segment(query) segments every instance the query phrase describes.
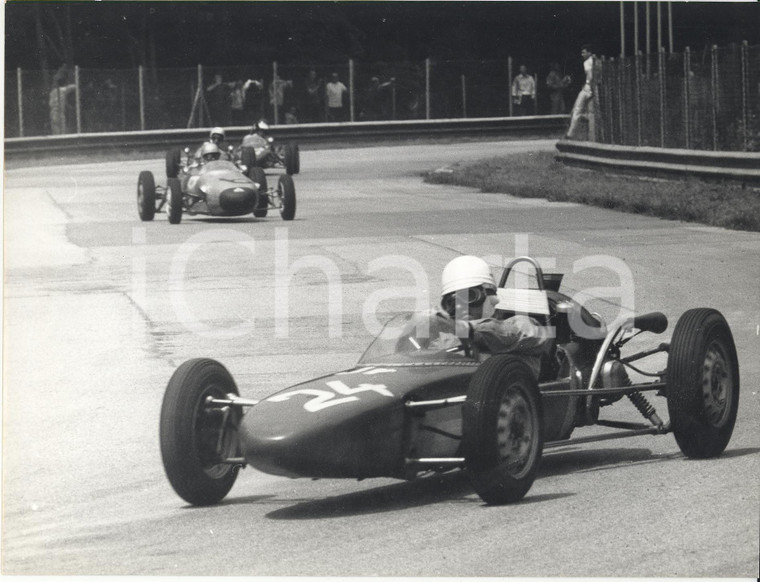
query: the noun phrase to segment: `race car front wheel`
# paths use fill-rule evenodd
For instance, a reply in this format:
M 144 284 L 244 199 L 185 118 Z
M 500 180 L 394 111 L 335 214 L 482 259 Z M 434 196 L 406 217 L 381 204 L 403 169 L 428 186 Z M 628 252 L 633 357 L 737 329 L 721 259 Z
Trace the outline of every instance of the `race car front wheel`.
M 257 194 L 256 206 L 253 211 L 253 215 L 258 218 L 263 218 L 267 216 L 269 203 L 267 178 L 263 169 L 259 167 L 254 167 L 252 166 L 248 168 L 247 173 L 248 177 L 254 182 L 260 185 Z
M 543 414 L 541 398 L 536 379 L 530 369 L 520 358 L 510 355 L 496 355 L 485 361 L 471 378 L 462 412 L 463 433 L 462 440 L 466 471 L 475 491 L 487 504 L 502 504 L 515 502 L 523 498 L 533 484 L 541 460 L 543 445 Z
M 294 183 L 290 175 L 286 174 L 279 176 L 277 190 L 281 204 L 280 211 L 282 218 L 287 221 L 291 220 L 295 217 L 296 207 L 296 196 Z
M 151 171 L 142 171 L 139 175 L 137 189 L 137 198 L 138 212 L 139 216 L 142 221 L 152 221 L 155 215 L 155 206 L 156 196 L 154 176 Z
M 179 149 L 174 149 L 167 152 L 165 161 L 166 171 L 167 178 L 176 178 L 179 174 L 181 159 L 181 153 Z
M 246 166 L 246 170 L 248 176 L 251 177 L 250 172 L 256 165 L 256 159 L 255 148 L 245 146 L 241 148 L 241 163 Z
M 176 178 L 169 178 L 167 181 L 167 198 L 166 211 L 170 224 L 178 224 L 181 222 L 182 214 L 182 193 L 180 180 Z
M 233 378 L 223 365 L 211 359 L 200 358 L 187 361 L 177 368 L 168 383 L 162 404 L 160 420 L 160 448 L 165 472 L 173 488 L 182 499 L 194 505 L 210 505 L 221 501 L 231 489 L 236 479 L 240 465 L 228 463 L 224 460 L 239 456 L 239 446 L 237 436 L 237 424 L 241 418 L 238 408 L 213 405 L 208 402 L 210 398 L 227 399 L 229 394 L 239 395 Z
M 671 341 L 667 366 L 667 401 L 672 429 L 680 450 L 689 458 L 711 458 L 721 454 L 731 438 L 737 415 L 739 396 L 739 370 L 737 354 L 731 330 L 722 314 L 714 309 L 699 308 L 686 311 L 678 320 Z
M 298 174 L 300 171 L 300 153 L 297 145 L 288 143 L 283 146 L 282 153 L 283 162 L 287 174 L 290 175 Z

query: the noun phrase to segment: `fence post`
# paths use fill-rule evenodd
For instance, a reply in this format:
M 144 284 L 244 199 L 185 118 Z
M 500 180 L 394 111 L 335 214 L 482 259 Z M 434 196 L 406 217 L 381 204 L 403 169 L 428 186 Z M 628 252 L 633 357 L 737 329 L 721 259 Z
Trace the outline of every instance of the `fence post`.
M 684 53 L 684 126 L 685 148 L 690 150 L 691 144 L 691 129 L 690 125 L 691 121 L 690 114 L 690 100 L 691 102 L 690 91 L 691 59 L 690 47 L 686 46 Z
M 513 110 L 512 87 L 512 73 L 513 63 L 512 58 L 513 57 L 509 56 L 507 61 L 508 75 L 508 85 L 507 90 L 509 109 L 509 117 L 513 117 Z
M 717 150 L 717 106 L 718 96 L 717 92 L 718 88 L 718 75 L 717 52 L 717 45 L 712 45 L 711 52 L 711 107 L 712 141 L 713 150 Z
M 463 118 L 467 118 L 467 111 L 466 88 L 466 78 L 464 74 L 461 74 L 462 104 Z
M 352 123 L 354 121 L 355 109 L 354 93 L 355 89 L 354 78 L 354 60 L 349 58 L 349 118 Z
M 139 101 L 140 127 L 141 131 L 145 131 L 145 119 L 144 96 L 144 69 L 142 65 L 138 65 L 138 79 Z
M 664 47 L 660 46 L 658 48 L 658 68 L 660 119 L 660 147 L 665 147 L 665 86 Z
M 278 69 L 277 62 L 273 60 L 273 78 L 271 86 L 270 84 L 271 92 L 271 97 L 273 108 L 273 125 L 277 125 L 279 122 L 279 111 L 277 95 L 278 91 Z
M 22 99 L 23 95 L 22 84 L 22 72 L 21 68 L 17 68 L 17 90 L 18 112 L 18 116 L 19 136 L 22 137 L 24 136 L 23 123 L 23 106 Z
M 638 51 L 635 56 L 635 79 L 636 119 L 637 141 L 637 145 L 641 146 L 643 141 L 642 134 L 642 114 L 641 109 L 642 105 L 641 94 L 641 77 L 642 73 L 641 60 L 642 52 Z
M 75 67 L 75 78 L 76 92 L 75 96 L 76 114 L 77 134 L 81 133 L 81 111 L 80 88 L 80 79 L 79 72 L 80 70 L 78 64 Z
M 430 58 L 425 58 L 425 82 L 426 104 L 426 118 L 428 121 L 431 117 L 431 106 L 430 81 L 431 65 Z M 395 98 L 394 103 L 395 105 Z
M 197 94 L 199 98 L 198 103 L 199 104 L 198 111 L 198 128 L 203 127 L 203 114 L 205 99 L 203 84 L 203 78 L 202 65 L 198 63 L 197 68 Z
M 621 57 L 619 61 L 617 78 L 618 84 L 618 118 L 619 134 L 617 143 L 622 144 L 626 143 L 626 139 L 624 121 L 624 96 L 623 92 L 624 84 L 624 79 L 626 59 L 625 57 Z
M 746 40 L 742 42 L 741 49 L 741 64 L 742 86 L 741 90 L 742 100 L 742 117 L 743 139 L 743 145 L 744 151 L 749 151 L 749 134 L 748 111 L 748 92 L 749 88 L 748 69 L 748 43 Z

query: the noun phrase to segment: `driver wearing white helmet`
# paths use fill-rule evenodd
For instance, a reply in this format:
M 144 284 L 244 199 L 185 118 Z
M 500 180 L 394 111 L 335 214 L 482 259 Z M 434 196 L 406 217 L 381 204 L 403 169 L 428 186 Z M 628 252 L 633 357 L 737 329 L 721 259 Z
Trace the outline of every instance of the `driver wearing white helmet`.
M 210 132 L 209 141 L 217 145 L 221 151 L 223 148 L 223 144 L 225 137 L 225 132 L 223 128 L 219 127 L 214 127 Z
M 215 161 L 220 159 L 222 153 L 219 147 L 215 144 L 210 142 L 205 142 L 200 149 L 200 158 L 203 163 L 207 163 L 211 161 Z
M 497 295 L 497 287 L 488 265 L 482 258 L 467 255 L 455 258 L 446 265 L 442 273 L 441 307 L 444 312 L 438 312 L 439 325 L 453 334 L 471 349 L 475 357 L 482 359 L 494 354 L 512 353 L 522 356 L 538 378 L 540 368 L 540 358 L 550 339 L 545 327 L 526 315 L 518 315 L 502 320 L 493 317 L 499 299 Z

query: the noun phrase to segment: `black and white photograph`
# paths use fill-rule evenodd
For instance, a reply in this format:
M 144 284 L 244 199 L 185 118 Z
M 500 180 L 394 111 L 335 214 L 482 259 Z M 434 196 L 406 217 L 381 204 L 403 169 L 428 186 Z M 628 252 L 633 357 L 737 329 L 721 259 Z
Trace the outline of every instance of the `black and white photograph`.
M 2 520 L 0 574 L 4 577 L 243 577 L 253 579 L 759 579 L 760 548 L 760 3 L 752 1 L 261 1 L 5 0 L 4 9 L 3 149 Z

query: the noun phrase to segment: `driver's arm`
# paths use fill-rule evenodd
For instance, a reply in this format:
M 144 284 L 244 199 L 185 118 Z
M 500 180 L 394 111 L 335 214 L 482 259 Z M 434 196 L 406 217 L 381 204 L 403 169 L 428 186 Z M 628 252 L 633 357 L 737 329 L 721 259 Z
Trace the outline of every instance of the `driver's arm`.
M 526 315 L 518 315 L 505 320 L 499 320 L 491 318 L 458 323 L 469 325 L 469 337 L 477 347 L 492 354 L 501 353 L 517 353 L 523 355 L 540 356 L 550 339 L 548 329 Z

